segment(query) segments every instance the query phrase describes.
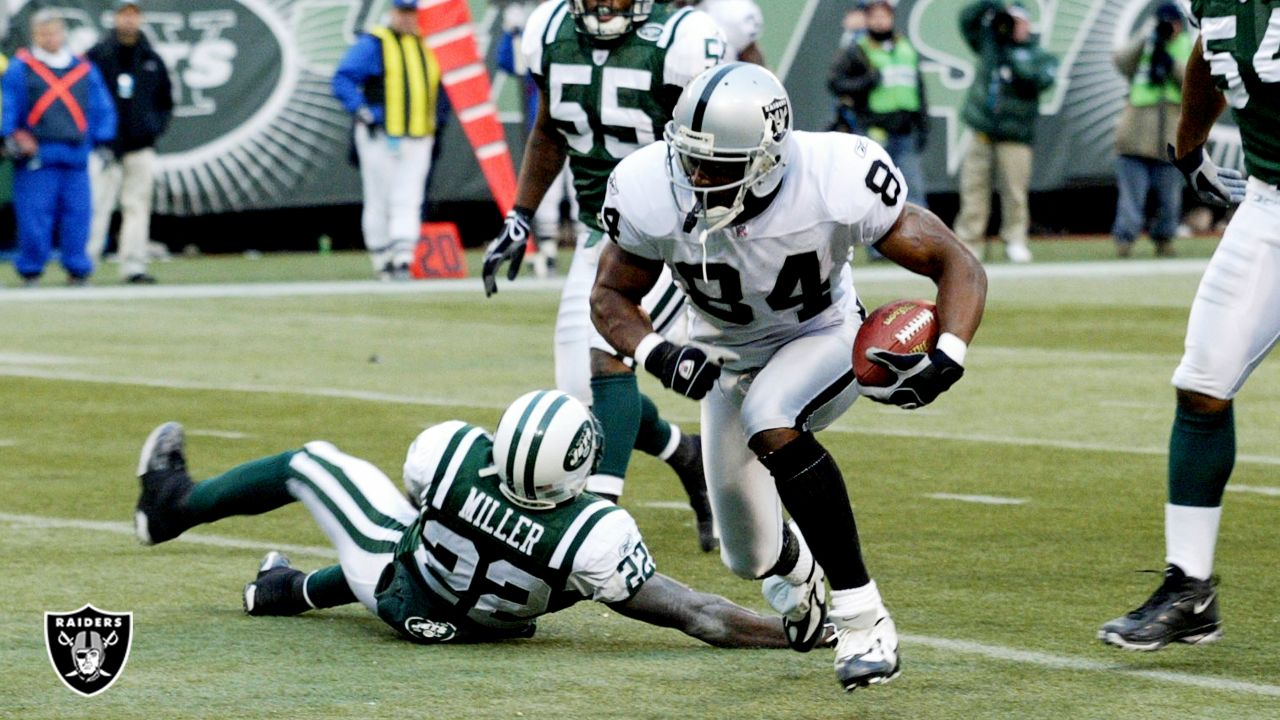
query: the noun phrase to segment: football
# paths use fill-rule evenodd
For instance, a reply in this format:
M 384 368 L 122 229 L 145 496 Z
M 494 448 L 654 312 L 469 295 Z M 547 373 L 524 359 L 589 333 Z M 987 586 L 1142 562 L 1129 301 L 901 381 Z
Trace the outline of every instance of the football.
M 878 307 L 865 319 L 856 336 L 853 355 L 853 365 L 856 378 L 861 385 L 871 387 L 882 387 L 892 384 L 894 376 L 891 371 L 873 363 L 866 358 L 866 350 L 874 347 L 898 353 L 929 352 L 935 347 L 940 333 L 935 304 L 925 300 L 900 300 Z

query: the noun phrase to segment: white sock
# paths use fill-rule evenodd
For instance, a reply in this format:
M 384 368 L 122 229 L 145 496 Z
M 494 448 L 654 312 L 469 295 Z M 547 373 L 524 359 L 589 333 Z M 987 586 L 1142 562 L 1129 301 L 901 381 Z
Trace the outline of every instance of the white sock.
M 1214 554 L 1222 511 L 1221 507 L 1197 507 L 1165 504 L 1166 563 L 1179 566 L 1188 577 L 1205 580 L 1212 574 Z
M 682 433 L 679 427 L 673 423 L 669 423 L 671 434 L 667 444 L 657 457 L 664 462 L 669 460 L 678 447 L 682 438 Z
M 857 629 L 869 628 L 874 624 L 882 607 L 882 600 L 875 581 L 871 580 L 868 584 L 857 588 L 844 590 L 832 590 L 830 597 L 828 616 L 838 627 L 849 627 Z
M 624 485 L 624 479 L 615 476 L 600 474 L 590 475 L 586 487 L 586 491 L 594 493 L 602 493 L 619 497 L 622 493 Z

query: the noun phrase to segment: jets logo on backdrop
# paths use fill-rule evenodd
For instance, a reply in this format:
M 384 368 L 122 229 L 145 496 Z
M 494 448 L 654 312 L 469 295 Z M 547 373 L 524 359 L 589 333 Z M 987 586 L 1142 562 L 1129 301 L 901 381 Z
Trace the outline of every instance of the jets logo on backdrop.
M 103 692 L 117 680 L 127 662 L 132 640 L 132 612 L 116 613 L 99 610 L 88 604 L 73 612 L 45 612 L 45 639 L 50 661 L 56 674 L 70 690 L 87 697 Z

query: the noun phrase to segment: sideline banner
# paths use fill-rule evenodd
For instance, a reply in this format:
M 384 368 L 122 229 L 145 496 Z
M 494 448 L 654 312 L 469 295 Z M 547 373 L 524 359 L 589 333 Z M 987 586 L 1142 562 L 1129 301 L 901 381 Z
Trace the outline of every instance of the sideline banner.
M 351 120 L 330 91 L 333 70 L 358 33 L 384 16 L 389 0 L 149 0 L 144 3 L 144 32 L 168 66 L 175 92 L 175 113 L 168 130 L 158 143 L 155 213 L 163 215 L 194 216 L 217 213 L 361 202 L 359 175 L 347 161 Z M 11 31 L 4 44 L 6 55 L 29 43 L 29 19 L 34 11 L 45 8 L 62 14 L 68 27 L 68 43 L 73 52 L 84 53 L 111 27 L 115 3 L 107 0 L 9 0 Z M 431 195 L 433 201 L 492 199 L 469 143 L 452 120 L 441 139 L 442 152 Z

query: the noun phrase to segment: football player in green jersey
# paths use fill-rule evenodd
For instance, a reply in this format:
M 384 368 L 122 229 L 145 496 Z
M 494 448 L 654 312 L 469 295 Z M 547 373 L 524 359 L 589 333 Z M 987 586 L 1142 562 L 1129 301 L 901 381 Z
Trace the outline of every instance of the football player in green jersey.
M 144 545 L 165 542 L 191 528 L 229 516 L 260 514 L 300 500 L 338 551 L 339 563 L 307 573 L 294 569 L 280 552 L 268 553 L 242 595 L 247 614 L 284 616 L 358 601 L 409 640 L 422 643 L 473 642 L 532 636 L 536 618 L 589 598 L 628 617 L 678 630 L 713 645 L 724 647 L 787 647 L 781 618 L 762 616 L 718 596 L 699 593 L 659 574 L 633 519 L 623 508 L 583 491 L 602 450 L 598 423 L 582 403 L 559 391 L 535 391 L 522 396 L 504 412 L 494 438 L 480 428 L 455 420 L 424 430 L 409 448 L 404 467 L 405 497 L 377 467 L 323 442 L 245 463 L 213 478 L 193 484 L 187 469 L 182 426 L 172 422 L 157 426 L 143 446 L 138 471 L 142 489 L 135 512 L 136 533 Z
M 1202 31 L 1187 65 L 1176 148 L 1169 148 L 1170 156 L 1202 201 L 1218 205 L 1241 203 L 1205 271 L 1191 308 L 1183 356 L 1173 376 L 1177 399 L 1168 459 L 1168 500 L 1165 506 L 1166 566 L 1163 583 L 1146 602 L 1134 610 L 1105 624 L 1097 634 L 1104 643 L 1132 650 L 1156 651 L 1172 642 L 1202 644 L 1220 639 L 1222 632 L 1212 563 L 1222 510 L 1222 497 L 1236 458 L 1233 398 L 1280 336 L 1280 130 L 1280 4 L 1255 0 L 1192 0 L 1192 11 Z M 1212 125 L 1229 104 L 1242 139 L 1248 182 L 1235 170 L 1217 167 L 1204 150 Z
M 525 64 L 540 90 L 538 115 L 526 144 L 515 207 L 507 217 L 503 230 L 486 251 L 483 273 L 487 295 L 496 291 L 496 273 L 503 262 L 510 261 L 507 277 L 514 280 L 521 266 L 533 213 L 568 158 L 583 229 L 564 285 L 555 330 L 556 387 L 590 405 L 605 429 L 605 454 L 598 472 L 589 481 L 588 490 L 611 499 L 620 497 L 633 446 L 668 462 L 679 475 L 697 516 L 700 544 L 704 551 L 714 550 L 716 543 L 701 467 L 701 450 L 696 436 L 681 436 L 679 429 L 660 419 L 656 406 L 638 390 L 630 359 L 617 354 L 596 332 L 590 320 L 589 298 L 604 232 L 599 215 L 609 174 L 621 159 L 656 140 L 681 90 L 693 77 L 722 60 L 726 43 L 712 18 L 700 11 L 641 0 L 553 0 L 536 7 L 527 21 L 520 45 Z M 684 297 L 667 273 L 645 300 L 644 308 L 660 333 L 676 335 L 684 330 Z

